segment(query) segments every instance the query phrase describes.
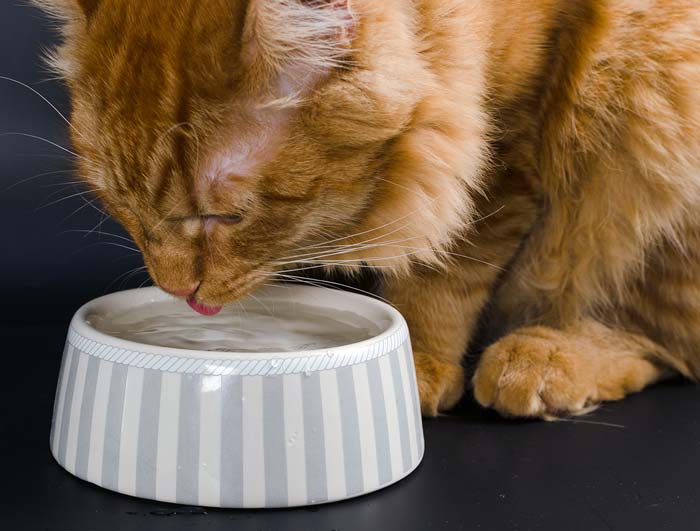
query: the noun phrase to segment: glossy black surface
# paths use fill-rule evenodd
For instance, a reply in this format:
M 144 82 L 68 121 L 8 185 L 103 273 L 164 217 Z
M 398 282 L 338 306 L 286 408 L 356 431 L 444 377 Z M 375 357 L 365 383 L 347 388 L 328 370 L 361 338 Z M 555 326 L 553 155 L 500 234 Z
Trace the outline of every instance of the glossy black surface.
M 133 499 L 99 489 L 70 476 L 55 464 L 48 450 L 48 433 L 58 365 L 68 321 L 78 305 L 109 290 L 137 286 L 146 278 L 137 276 L 124 282 L 116 277 L 141 264 L 139 257 L 122 248 L 100 243 L 120 242 L 108 236 L 65 231 L 90 230 L 101 218 L 87 206 L 65 219 L 84 205 L 79 196 L 37 211 L 42 206 L 79 190 L 51 187 L 46 185 L 73 180 L 68 173 L 43 176 L 7 190 L 9 186 L 40 173 L 69 169 L 70 165 L 58 149 L 28 138 L 0 135 L 0 346 L 3 378 L 0 395 L 0 528 L 10 530 L 90 531 L 183 529 L 234 530 L 372 531 L 452 529 L 517 530 L 700 530 L 700 389 L 681 382 L 670 382 L 620 403 L 608 405 L 580 422 L 543 423 L 505 421 L 467 401 L 451 416 L 425 422 L 427 451 L 424 463 L 414 475 L 394 487 L 374 495 L 335 505 L 287 511 L 223 511 L 176 507 Z M 45 20 L 21 1 L 0 1 L 0 76 L 9 76 L 33 85 L 66 112 L 66 97 L 58 82 L 38 83 L 49 76 L 40 72 L 36 59 L 42 46 L 52 41 Z M 65 125 L 45 103 L 26 89 L 0 79 L 0 132 L 25 132 L 67 145 Z M 100 229 L 118 234 L 120 229 L 108 222 Z

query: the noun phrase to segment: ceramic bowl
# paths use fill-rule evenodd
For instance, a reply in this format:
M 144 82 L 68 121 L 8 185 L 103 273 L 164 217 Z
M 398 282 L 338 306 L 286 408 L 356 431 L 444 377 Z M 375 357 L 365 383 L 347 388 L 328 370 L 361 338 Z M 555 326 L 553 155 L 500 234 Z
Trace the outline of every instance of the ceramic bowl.
M 86 304 L 75 315 L 69 329 L 56 394 L 50 444 L 55 459 L 67 471 L 87 481 L 123 494 L 178 504 L 234 508 L 278 508 L 331 502 L 366 494 L 395 483 L 415 470 L 423 457 L 424 445 L 414 367 L 407 325 L 398 311 L 383 302 L 355 294 L 305 286 L 292 286 L 287 289 L 269 288 L 255 294 L 261 302 L 300 301 L 323 312 L 330 308 L 344 308 L 381 324 L 381 333 L 368 340 L 327 350 L 260 354 L 196 351 L 141 344 L 106 335 L 91 325 L 93 318 L 172 298 L 154 287 L 111 294 Z

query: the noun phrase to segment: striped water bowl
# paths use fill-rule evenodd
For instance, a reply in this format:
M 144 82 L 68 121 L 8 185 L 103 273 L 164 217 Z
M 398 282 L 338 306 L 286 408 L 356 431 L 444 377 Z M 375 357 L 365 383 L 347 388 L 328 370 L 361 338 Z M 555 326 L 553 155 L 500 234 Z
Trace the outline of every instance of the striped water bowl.
M 395 309 L 374 299 L 348 293 L 296 285 L 288 289 L 264 290 L 255 296 L 264 302 L 302 300 L 320 308 L 347 308 L 386 325 L 376 338 L 326 351 L 256 355 L 182 350 L 134 343 L 103 334 L 91 326 L 86 318 L 169 298 L 154 287 L 105 296 L 82 307 L 71 322 L 57 388 L 50 443 L 55 460 L 70 473 L 99 486 L 128 495 L 180 504 L 235 508 L 289 507 L 330 502 L 362 495 L 390 485 L 409 475 L 421 462 L 424 446 L 411 346 L 406 323 Z

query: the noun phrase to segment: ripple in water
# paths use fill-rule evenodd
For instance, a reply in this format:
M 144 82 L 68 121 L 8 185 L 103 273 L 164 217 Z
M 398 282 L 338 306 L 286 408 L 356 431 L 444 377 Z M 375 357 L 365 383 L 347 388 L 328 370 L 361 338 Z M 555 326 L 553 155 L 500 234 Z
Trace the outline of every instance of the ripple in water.
M 217 316 L 207 317 L 197 314 L 181 301 L 163 301 L 146 304 L 129 310 L 101 316 L 95 315 L 88 316 L 88 320 L 100 331 L 112 336 L 145 344 L 184 349 L 217 352 L 263 353 L 270 352 L 293 352 L 333 348 L 369 339 L 379 334 L 385 325 L 374 323 L 354 312 L 323 308 L 293 302 L 267 301 L 265 305 L 247 301 L 225 307 Z

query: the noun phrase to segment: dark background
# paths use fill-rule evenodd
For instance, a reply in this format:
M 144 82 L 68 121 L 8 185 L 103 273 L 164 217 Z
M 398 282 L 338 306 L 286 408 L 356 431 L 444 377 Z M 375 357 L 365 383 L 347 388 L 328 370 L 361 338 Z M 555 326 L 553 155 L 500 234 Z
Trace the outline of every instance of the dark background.
M 518 530 L 700 530 L 700 392 L 694 385 L 674 381 L 617 404 L 608 404 L 584 420 L 553 423 L 503 421 L 491 412 L 481 410 L 468 399 L 450 416 L 425 422 L 427 451 L 424 463 L 412 477 L 385 491 L 346 503 L 286 511 L 233 511 L 184 509 L 110 493 L 74 478 L 57 466 L 49 454 L 48 437 L 52 402 L 63 340 L 72 313 L 85 301 L 108 292 L 149 282 L 145 275 L 125 274 L 142 264 L 138 254 L 124 248 L 128 243 L 92 229 L 103 220 L 100 213 L 85 203 L 93 197 L 63 199 L 84 190 L 72 183 L 70 155 L 44 142 L 4 133 L 34 134 L 69 148 L 65 123 L 49 106 L 27 88 L 0 79 L 0 329 L 3 375 L 0 397 L 0 527 L 11 530 L 89 531 L 182 529 L 371 531 L 451 529 Z M 31 85 L 67 115 L 69 109 L 64 88 L 42 67 L 39 58 L 43 49 L 54 41 L 50 23 L 38 11 L 17 0 L 0 0 L 0 74 Z M 108 220 L 98 229 L 122 237 L 121 229 Z

